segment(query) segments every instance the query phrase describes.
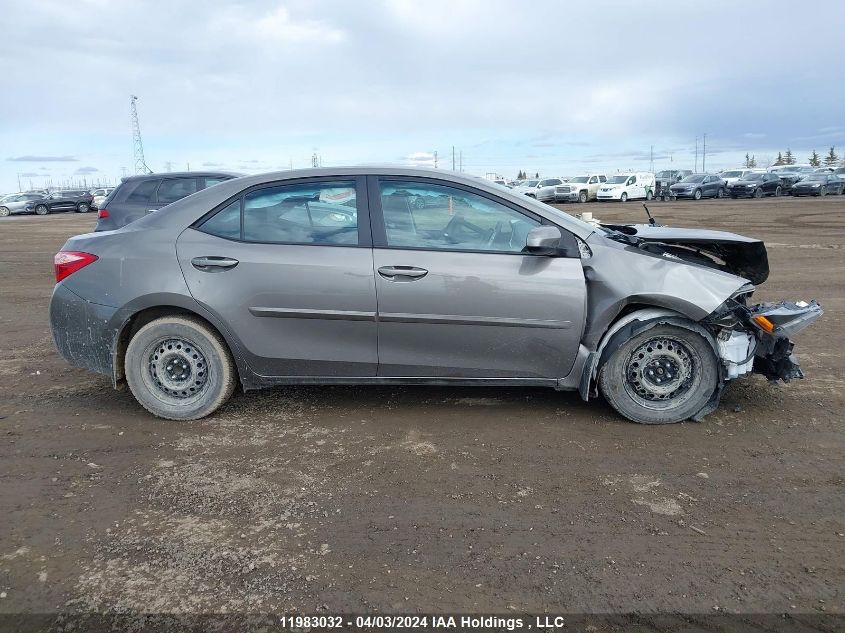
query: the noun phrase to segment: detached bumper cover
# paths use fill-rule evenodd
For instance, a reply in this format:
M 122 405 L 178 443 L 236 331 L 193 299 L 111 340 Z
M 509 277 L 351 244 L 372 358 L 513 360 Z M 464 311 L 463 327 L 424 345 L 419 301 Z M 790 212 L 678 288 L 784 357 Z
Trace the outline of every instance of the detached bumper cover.
M 794 344 L 789 338 L 809 326 L 822 316 L 823 310 L 816 301 L 802 302 L 783 302 L 776 304 L 760 304 L 749 309 L 751 321 L 758 326 L 758 342 L 754 360 L 753 370 L 763 375 L 772 381 L 782 380 L 788 382 L 793 379 L 805 377 L 793 352 Z M 772 325 L 771 331 L 767 331 L 760 326 L 761 321 Z
M 112 347 L 115 333 L 108 325 L 118 309 L 89 302 L 74 293 L 62 284 L 58 284 L 54 289 L 49 310 L 50 325 L 54 341 L 59 352 L 67 361 L 73 365 L 99 373 L 111 375 L 113 366 Z

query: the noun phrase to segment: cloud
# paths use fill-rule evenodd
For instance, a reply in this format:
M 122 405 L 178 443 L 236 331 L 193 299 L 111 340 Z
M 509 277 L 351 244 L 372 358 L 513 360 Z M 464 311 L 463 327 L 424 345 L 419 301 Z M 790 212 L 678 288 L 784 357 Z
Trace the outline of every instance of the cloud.
M 223 163 L 213 162 L 203 162 L 202 165 L 204 167 L 219 167 L 223 166 Z
M 76 175 L 82 175 L 96 173 L 100 171 L 97 167 L 86 166 L 88 167 L 81 167 L 75 170 L 74 173 Z
M 19 174 L 20 177 L 30 178 L 41 177 L 41 174 L 34 172 L 24 172 Z
M 33 155 L 22 155 L 24 156 L 11 157 L 7 158 L 8 161 L 19 162 L 78 162 L 78 159 L 72 156 L 55 156 Z

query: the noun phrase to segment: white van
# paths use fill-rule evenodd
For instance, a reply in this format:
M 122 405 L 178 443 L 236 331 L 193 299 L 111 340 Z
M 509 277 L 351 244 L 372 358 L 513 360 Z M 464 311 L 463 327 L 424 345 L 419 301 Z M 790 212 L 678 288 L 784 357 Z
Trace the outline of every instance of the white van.
M 619 174 L 609 177 L 606 183 L 599 187 L 596 200 L 603 201 L 615 200 L 624 202 L 630 199 L 644 199 L 649 200 L 654 196 L 655 182 L 655 174 L 650 172 L 637 172 L 631 173 Z

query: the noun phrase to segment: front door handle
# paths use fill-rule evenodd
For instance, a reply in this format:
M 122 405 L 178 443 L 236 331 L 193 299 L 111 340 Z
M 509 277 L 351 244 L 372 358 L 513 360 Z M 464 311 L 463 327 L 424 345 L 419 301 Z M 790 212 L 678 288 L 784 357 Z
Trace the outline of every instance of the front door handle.
M 427 275 L 428 271 L 422 268 L 407 266 L 385 266 L 378 268 L 378 273 L 383 277 L 392 281 L 405 281 L 419 279 Z
M 205 256 L 201 257 L 196 257 L 191 260 L 192 265 L 199 270 L 207 272 L 215 272 L 234 268 L 239 262 L 235 259 L 225 257 L 213 256 Z

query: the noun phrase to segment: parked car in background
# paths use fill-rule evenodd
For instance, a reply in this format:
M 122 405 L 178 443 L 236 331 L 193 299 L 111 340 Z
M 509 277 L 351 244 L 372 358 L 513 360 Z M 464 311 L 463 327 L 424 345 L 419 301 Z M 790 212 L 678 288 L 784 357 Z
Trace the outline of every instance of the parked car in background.
M 841 195 L 845 186 L 845 182 L 835 174 L 813 173 L 803 178 L 792 186 L 792 195 L 797 196 L 811 195 L 822 196 L 830 194 L 837 195 Z
M 102 187 L 90 190 L 93 197 L 91 205 L 91 210 L 97 210 L 102 203 L 106 198 L 116 187 Z
M 533 196 L 538 185 L 541 179 L 525 179 L 520 184 L 513 188 L 514 193 Z
M 597 194 L 600 186 L 607 182 L 607 176 L 604 174 L 587 174 L 570 178 L 567 182 L 557 185 L 554 190 L 554 200 L 557 202 L 578 202 L 583 203 L 597 199 Z
M 0 217 L 6 217 L 13 214 L 20 213 L 26 213 L 33 212 L 26 207 L 34 202 L 44 199 L 44 195 L 36 193 L 18 193 L 7 195 L 0 199 Z
M 55 191 L 40 200 L 29 203 L 26 207 L 27 211 L 33 211 L 39 215 L 45 215 L 57 211 L 73 211 L 81 213 L 87 213 L 90 209 L 90 207 L 93 197 L 87 190 L 65 190 L 63 191 Z
M 752 173 L 757 173 L 760 171 L 748 168 L 744 168 L 742 169 L 726 170 L 719 173 L 719 176 L 725 183 L 726 188 L 739 180 L 741 180 L 746 176 Z
M 728 187 L 728 192 L 732 198 L 743 197 L 751 197 L 760 198 L 764 196 L 772 196 L 779 197 L 783 191 L 783 186 L 777 173 L 770 173 L 752 173 L 737 181 Z
M 779 178 L 781 182 L 782 188 L 781 195 L 791 195 L 792 193 L 793 186 L 805 176 L 794 172 L 781 172 L 776 174 Z
M 158 417 L 186 421 L 210 415 L 228 400 L 238 383 L 246 390 L 285 384 L 397 384 L 541 386 L 579 391 L 584 400 L 601 393 L 618 413 L 638 423 L 662 424 L 700 418 L 716 408 L 726 382 L 755 371 L 774 381 L 803 377 L 789 338 L 823 315 L 816 301 L 754 304 L 750 297 L 770 273 L 765 245 L 758 240 L 726 232 L 635 224 L 595 227 L 553 207 L 458 173 L 408 168 L 355 167 L 278 172 L 229 180 L 137 220 L 132 230 L 89 233 L 70 238 L 55 257 L 56 283 L 50 305 L 50 325 L 56 347 L 69 363 L 107 375 L 116 387 L 125 381 L 139 404 Z M 438 208 L 412 209 L 406 193 L 444 200 Z M 447 201 L 463 200 L 460 211 Z
M 167 205 L 208 187 L 239 176 L 240 174 L 220 172 L 171 172 L 162 174 L 150 174 L 134 176 L 123 179 L 121 183 L 105 200 L 102 207 L 98 209 L 98 221 L 95 231 L 101 231 L 117 229 Z
M 674 197 L 681 198 L 689 198 L 697 200 L 708 197 L 711 198 L 720 198 L 724 196 L 726 192 L 726 185 L 724 180 L 718 176 L 707 174 L 692 174 L 684 178 L 678 183 L 671 185 L 670 189 Z
M 597 201 L 617 201 L 624 202 L 634 199 L 640 199 L 651 200 L 654 194 L 655 182 L 655 174 L 648 172 L 638 172 L 634 173 L 620 174 L 609 177 L 606 183 L 602 184 L 597 191 Z
M 555 187 L 564 183 L 563 178 L 547 178 L 541 180 L 536 187 L 533 197 L 542 202 L 555 202 Z
M 671 170 L 663 170 L 655 174 L 655 180 L 654 197 L 664 197 L 669 191 L 670 185 L 677 183 L 685 177 L 693 173 L 691 170 L 669 169 Z

